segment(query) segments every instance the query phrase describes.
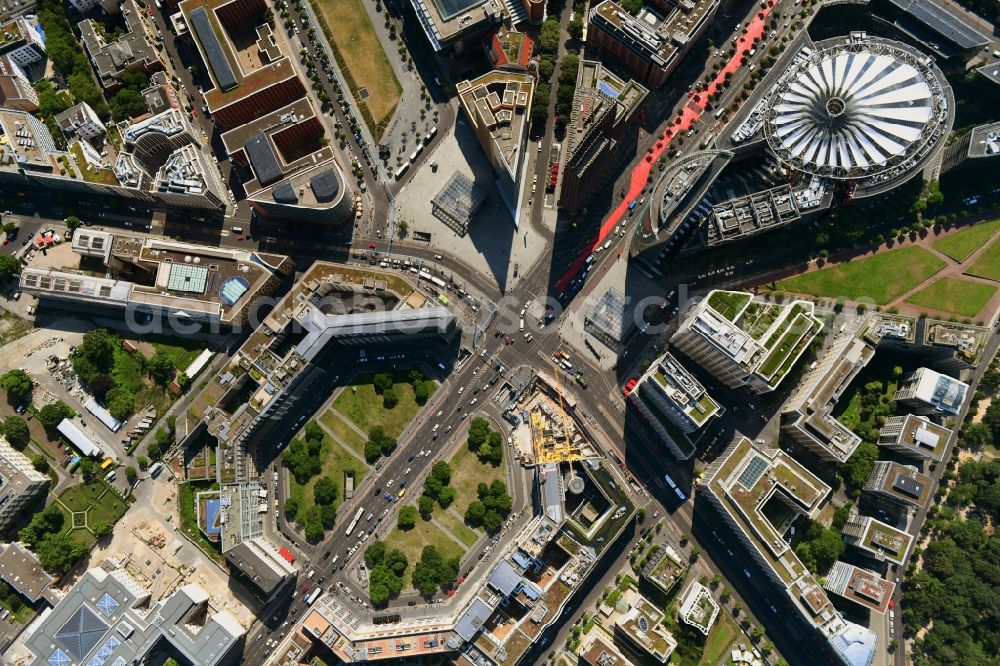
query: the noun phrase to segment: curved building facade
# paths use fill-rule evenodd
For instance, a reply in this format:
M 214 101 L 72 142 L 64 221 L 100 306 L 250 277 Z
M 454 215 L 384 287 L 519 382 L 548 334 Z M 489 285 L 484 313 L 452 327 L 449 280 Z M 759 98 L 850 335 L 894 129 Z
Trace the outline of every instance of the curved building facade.
M 771 102 L 764 118 L 764 135 L 773 154 L 788 167 L 811 174 L 839 180 L 874 177 L 915 166 L 921 157 L 950 130 L 947 86 L 943 75 L 928 57 L 903 44 L 886 40 L 853 36 L 849 40 L 813 51 L 796 62 L 771 90 Z

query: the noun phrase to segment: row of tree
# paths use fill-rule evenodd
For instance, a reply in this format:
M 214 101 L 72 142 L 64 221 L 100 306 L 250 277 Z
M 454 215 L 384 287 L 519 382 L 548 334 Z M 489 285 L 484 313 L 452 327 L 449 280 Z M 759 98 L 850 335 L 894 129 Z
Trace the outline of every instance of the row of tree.
M 491 429 L 487 420 L 479 416 L 471 420 L 467 444 L 471 452 L 475 454 L 481 462 L 497 467 L 503 462 L 503 434 Z
M 471 526 L 483 528 L 487 533 L 494 533 L 499 530 L 512 507 L 512 499 L 507 492 L 506 484 L 497 478 L 489 486 L 485 483 L 478 483 L 477 494 L 478 499 L 471 502 L 465 513 L 464 518 Z
M 439 461 L 434 464 L 426 481 L 421 495 L 418 501 L 419 512 L 425 519 L 429 519 L 433 511 L 435 502 L 443 509 L 447 509 L 454 501 L 457 492 L 450 484 L 452 473 L 450 466 L 445 461 Z
M 530 112 L 533 133 L 539 136 L 543 133 L 548 117 L 549 96 L 551 91 L 550 80 L 555 66 L 561 34 L 558 14 L 552 14 L 542 24 L 538 44 L 538 68 L 539 80 L 535 87 Z
M 364 450 L 365 459 L 369 464 L 373 464 L 382 456 L 388 457 L 396 450 L 397 444 L 396 439 L 388 435 L 382 426 L 377 425 L 370 428 L 368 441 L 366 442 Z
M 401 592 L 403 584 L 403 576 L 408 566 L 408 559 L 400 549 L 387 549 L 383 541 L 376 541 L 364 551 L 364 560 L 369 572 L 369 597 L 373 606 L 378 607 L 384 606 L 390 598 L 395 598 Z
M 322 467 L 321 452 L 325 433 L 316 421 L 309 421 L 304 428 L 304 439 L 293 437 L 281 457 L 284 465 L 300 485 L 304 485 L 321 472 Z

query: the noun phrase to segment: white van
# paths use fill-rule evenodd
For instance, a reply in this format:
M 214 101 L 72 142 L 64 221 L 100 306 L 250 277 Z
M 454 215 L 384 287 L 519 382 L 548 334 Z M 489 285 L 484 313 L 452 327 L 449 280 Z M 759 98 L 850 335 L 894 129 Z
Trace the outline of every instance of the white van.
M 524 330 L 524 320 L 523 318 L 519 320 L 519 331 L 523 332 Z
M 110 482 L 115 480 L 116 476 L 116 472 L 113 470 L 106 475 L 106 480 Z
M 603 246 L 602 247 L 603 250 L 607 250 L 611 246 L 612 242 L 611 240 L 607 240 Z

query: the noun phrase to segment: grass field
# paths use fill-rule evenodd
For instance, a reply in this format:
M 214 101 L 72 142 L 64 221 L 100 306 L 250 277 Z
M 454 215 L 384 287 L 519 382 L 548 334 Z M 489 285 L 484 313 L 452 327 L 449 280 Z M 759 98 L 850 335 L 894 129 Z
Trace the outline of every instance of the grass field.
M 443 525 L 456 537 L 460 540 L 468 547 L 472 547 L 479 538 L 481 534 L 465 524 L 462 517 L 447 510 L 443 510 L 438 506 L 433 513 L 433 517 Z
M 453 505 L 458 512 L 464 515 L 466 509 L 472 501 L 477 500 L 477 488 L 480 481 L 489 484 L 496 479 L 503 480 L 506 484 L 505 465 L 494 467 L 481 463 L 464 443 L 448 462 L 452 469 L 451 485 L 456 489 L 456 498 Z M 509 452 L 505 450 L 505 455 Z
M 367 89 L 369 96 L 362 101 L 358 96 L 358 104 L 367 106 L 375 123 L 382 125 L 390 118 L 399 101 L 402 90 L 363 4 L 363 0 L 315 0 L 341 56 L 339 65 L 346 67 L 356 85 Z
M 1000 281 L 1000 237 L 992 242 L 989 246 L 979 257 L 965 273 L 996 281 Z
M 997 288 L 993 286 L 949 277 L 945 277 L 937 280 L 928 286 L 911 295 L 905 302 L 915 305 L 945 311 L 966 317 L 975 317 L 983 308 L 994 294 Z
M 881 252 L 872 256 L 837 265 L 778 281 L 774 286 L 774 290 L 806 294 L 820 297 L 843 298 L 856 301 L 869 300 L 878 305 L 885 305 L 917 285 L 945 266 L 945 262 L 921 247 L 913 246 L 894 250 Z
M 934 248 L 959 262 L 964 261 L 976 250 L 989 240 L 1000 227 L 1000 219 L 978 224 L 972 227 L 966 228 L 933 241 Z
M 296 498 L 299 504 L 299 508 L 294 520 L 301 522 L 308 507 L 314 504 L 313 488 L 318 479 L 324 476 L 331 476 L 337 482 L 338 492 L 335 506 L 339 506 L 344 500 L 345 472 L 354 472 L 355 489 L 359 485 L 369 470 L 366 464 L 360 461 L 327 435 L 324 438 L 320 455 L 322 462 L 321 473 L 313 477 L 304 485 L 298 483 L 293 476 L 289 475 L 289 496 Z
M 364 456 L 364 450 L 365 440 L 339 416 L 331 410 L 328 410 L 319 417 L 320 422 L 332 432 L 345 444 L 355 451 L 362 457 Z
M 716 666 L 729 654 L 731 646 L 740 634 L 738 628 L 725 609 L 722 609 L 717 620 L 706 639 L 704 650 L 699 666 Z
M 94 482 L 67 487 L 59 496 L 59 501 L 72 512 L 86 513 L 86 525 L 92 528 L 100 522 L 105 521 L 113 525 L 122 517 L 128 508 L 126 502 L 111 490 L 104 481 L 92 481 Z M 79 516 L 75 519 L 64 510 L 65 520 L 63 531 L 90 547 L 97 541 L 93 534 L 82 525 L 83 519 Z M 77 526 L 74 529 L 74 519 Z
M 462 547 L 431 522 L 418 517 L 416 525 L 413 529 L 404 532 L 395 527 L 384 541 L 387 548 L 398 548 L 407 556 L 409 563 L 403 582 L 404 589 L 409 588 L 413 568 L 420 558 L 423 548 L 428 545 L 432 545 L 447 559 L 463 555 Z
M 179 338 L 152 335 L 154 336 L 143 336 L 143 340 L 152 343 L 156 350 L 166 353 L 171 359 L 179 372 L 183 372 L 206 347 L 202 340 Z
M 415 401 L 412 386 L 406 382 L 406 374 L 398 371 L 395 376 L 395 386 L 399 399 L 398 403 L 393 409 L 385 409 L 381 396 L 376 393 L 372 384 L 373 375 L 369 374 L 357 376 L 349 387 L 345 387 L 334 401 L 333 407 L 356 424 L 366 434 L 372 426 L 381 425 L 387 434 L 395 438 L 399 436 L 421 408 Z

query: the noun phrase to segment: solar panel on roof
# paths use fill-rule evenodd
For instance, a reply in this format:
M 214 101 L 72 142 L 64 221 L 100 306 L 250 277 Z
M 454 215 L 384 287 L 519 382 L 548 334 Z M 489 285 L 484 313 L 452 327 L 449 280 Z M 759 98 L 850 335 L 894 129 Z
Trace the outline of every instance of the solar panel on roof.
M 923 484 L 913 478 L 900 476 L 896 478 L 893 484 L 893 488 L 902 493 L 915 498 L 919 498 L 923 489 Z
M 203 49 L 219 89 L 225 92 L 236 87 L 239 83 L 226 56 L 206 10 L 204 7 L 198 7 L 191 12 L 191 26 Z

